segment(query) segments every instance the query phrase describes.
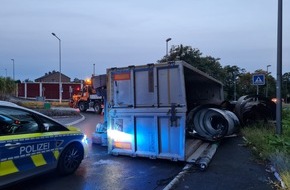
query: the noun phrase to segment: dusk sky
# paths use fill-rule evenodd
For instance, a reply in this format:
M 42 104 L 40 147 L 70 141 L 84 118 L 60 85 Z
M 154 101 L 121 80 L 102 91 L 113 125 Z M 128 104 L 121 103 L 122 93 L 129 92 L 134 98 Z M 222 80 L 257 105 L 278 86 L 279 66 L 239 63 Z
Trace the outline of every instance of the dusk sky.
M 105 74 L 106 68 L 155 63 L 166 54 L 166 39 L 170 37 L 169 46 L 181 44 L 199 49 L 203 54 L 219 58 L 222 66 L 229 65 L 236 65 L 250 72 L 260 69 L 266 70 L 267 65 L 272 65 L 268 69 L 276 79 L 277 51 L 277 20 L 278 0 L 182 0 L 178 1 L 152 0 L 141 1 L 131 0 L 32 0 L 0 0 L 0 76 L 13 76 L 13 58 L 15 66 L 15 79 L 23 80 L 27 79 L 34 80 L 53 70 L 59 71 L 59 41 L 50 33 L 54 33 L 61 39 L 62 73 L 73 79 L 75 78 L 84 79 L 90 77 L 93 73 L 93 64 L 95 64 L 95 74 Z M 290 72 L 290 1 L 283 1 L 283 73 Z

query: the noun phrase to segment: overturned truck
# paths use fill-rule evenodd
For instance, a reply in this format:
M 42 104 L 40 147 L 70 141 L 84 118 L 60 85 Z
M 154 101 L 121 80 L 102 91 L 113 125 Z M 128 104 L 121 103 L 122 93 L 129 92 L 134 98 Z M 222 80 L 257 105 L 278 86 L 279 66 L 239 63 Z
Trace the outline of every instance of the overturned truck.
M 183 61 L 175 61 L 173 62 L 116 68 L 107 69 L 107 119 L 108 153 L 116 155 L 125 155 L 167 159 L 181 161 L 196 162 L 196 160 L 202 160 L 203 151 L 213 149 L 214 152 L 217 146 L 216 141 L 227 135 L 233 134 L 239 122 L 235 114 L 218 106 L 224 101 L 223 90 L 223 84 L 219 81 L 204 73 Z

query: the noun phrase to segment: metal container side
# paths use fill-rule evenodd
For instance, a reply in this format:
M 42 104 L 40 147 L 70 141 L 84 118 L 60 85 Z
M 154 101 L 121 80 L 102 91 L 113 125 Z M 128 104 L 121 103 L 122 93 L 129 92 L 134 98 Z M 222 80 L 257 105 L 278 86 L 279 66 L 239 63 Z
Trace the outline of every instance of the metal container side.
M 222 83 L 182 61 L 178 61 L 173 64 L 164 63 L 160 64 L 150 64 L 146 65 L 107 69 L 108 84 L 107 82 L 108 111 L 108 152 L 111 154 L 117 154 L 135 156 L 143 156 L 153 158 L 159 158 L 185 161 L 194 150 L 186 150 L 193 147 L 193 139 L 186 139 L 186 116 L 188 112 L 196 106 L 201 104 L 222 101 L 223 97 Z

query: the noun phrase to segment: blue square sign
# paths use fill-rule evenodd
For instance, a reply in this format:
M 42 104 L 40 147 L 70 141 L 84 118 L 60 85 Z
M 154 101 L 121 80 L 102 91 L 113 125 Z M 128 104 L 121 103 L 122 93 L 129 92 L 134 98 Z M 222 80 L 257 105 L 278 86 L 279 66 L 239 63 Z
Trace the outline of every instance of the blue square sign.
M 254 74 L 252 78 L 252 81 L 253 85 L 265 85 L 265 75 L 263 74 Z

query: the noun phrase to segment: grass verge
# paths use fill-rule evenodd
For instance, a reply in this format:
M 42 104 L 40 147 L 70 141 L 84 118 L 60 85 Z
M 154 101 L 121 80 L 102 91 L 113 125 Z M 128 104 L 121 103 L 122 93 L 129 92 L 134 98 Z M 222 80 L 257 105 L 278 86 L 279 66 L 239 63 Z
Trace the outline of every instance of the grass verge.
M 48 104 L 53 107 L 67 107 L 69 106 L 68 102 L 61 102 L 63 103 L 57 102 L 47 102 L 31 101 L 20 101 L 15 103 L 19 104 L 18 105 L 32 109 L 39 109 L 46 108 L 44 107 Z
M 34 110 L 39 112 L 45 115 L 52 117 L 62 117 L 66 116 L 67 117 L 78 116 L 81 114 L 77 111 L 71 110 L 67 110 L 51 109 L 34 109 Z
M 56 102 L 47 102 L 29 101 L 21 101 L 17 102 L 14 102 L 19 105 L 27 108 L 32 109 L 39 112 L 51 117 L 73 116 L 77 116 L 81 114 L 79 112 L 74 110 L 70 110 L 50 109 L 50 107 L 68 107 L 68 102 L 61 102 L 63 103 Z M 47 103 L 49 104 L 49 106 L 44 104 L 48 104 Z
M 259 154 L 259 157 L 265 160 L 270 161 L 273 166 L 277 169 L 283 182 L 285 183 L 286 189 L 290 189 L 290 116 L 290 110 L 283 110 L 283 114 L 282 127 L 283 135 L 275 135 L 275 125 L 270 123 L 264 124 L 257 124 L 243 128 L 242 133 L 246 138 L 255 148 L 257 150 L 256 153 Z M 282 188 L 281 186 L 277 189 Z

